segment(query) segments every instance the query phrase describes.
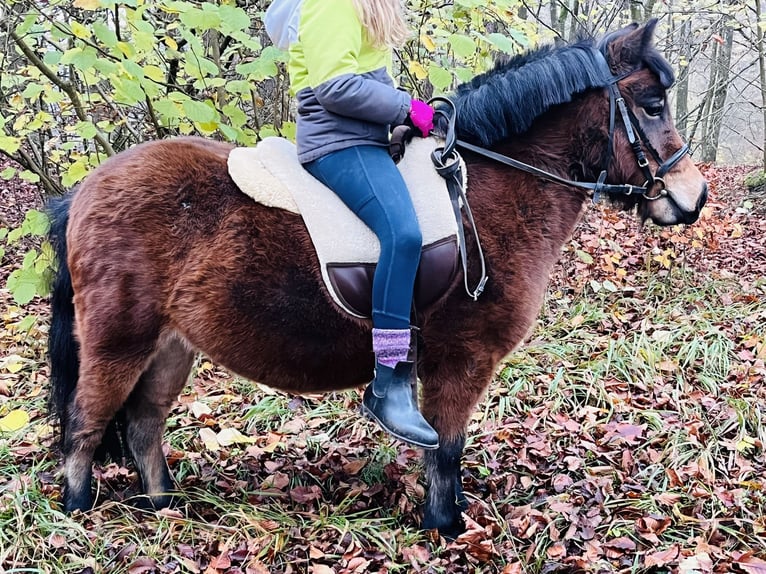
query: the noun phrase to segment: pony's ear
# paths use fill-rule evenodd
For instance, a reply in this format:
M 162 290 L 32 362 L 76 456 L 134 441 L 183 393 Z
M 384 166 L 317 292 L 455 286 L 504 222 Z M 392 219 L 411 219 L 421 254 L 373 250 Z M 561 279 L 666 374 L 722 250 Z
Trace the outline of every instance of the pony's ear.
M 607 38 L 606 50 L 610 64 L 616 73 L 638 69 L 654 51 L 653 44 L 655 29 L 659 20 L 651 18 L 645 25 L 632 24 L 612 35 L 611 41 Z M 672 71 L 670 77 L 661 77 L 660 81 L 667 87 L 673 83 Z M 662 76 L 661 70 L 656 70 Z

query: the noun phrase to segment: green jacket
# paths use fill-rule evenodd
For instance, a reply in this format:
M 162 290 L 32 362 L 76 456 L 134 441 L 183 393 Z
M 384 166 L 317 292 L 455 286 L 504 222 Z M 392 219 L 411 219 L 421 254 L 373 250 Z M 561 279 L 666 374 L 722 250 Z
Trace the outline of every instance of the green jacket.
M 288 66 L 292 90 L 298 102 L 297 141 L 299 160 L 304 164 L 330 152 L 357 145 L 388 145 L 390 125 L 403 122 L 409 110 L 411 99 L 408 93 L 396 89 L 389 72 L 392 60 L 392 49 L 374 47 L 369 40 L 351 0 L 303 0 L 301 4 L 297 38 L 289 47 L 290 60 Z

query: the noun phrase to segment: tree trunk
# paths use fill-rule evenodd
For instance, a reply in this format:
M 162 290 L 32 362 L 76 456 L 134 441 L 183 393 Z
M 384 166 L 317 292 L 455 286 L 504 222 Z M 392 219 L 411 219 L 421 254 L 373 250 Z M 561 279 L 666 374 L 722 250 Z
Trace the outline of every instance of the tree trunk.
M 728 21 L 723 21 L 723 41 L 717 49 L 717 53 L 712 65 L 711 77 L 714 78 L 711 104 L 702 147 L 702 161 L 711 162 L 716 161 L 718 143 L 728 89 L 728 83 L 730 71 L 731 52 L 733 44 L 734 30 Z
M 761 110 L 763 118 L 762 167 L 766 173 L 766 47 L 764 44 L 764 35 L 760 23 L 762 11 L 761 10 L 761 0 L 755 0 L 756 16 L 756 36 L 757 40 L 756 45 L 759 67 L 761 104 Z
M 688 113 L 689 83 L 689 75 L 691 55 L 691 20 L 689 19 L 682 23 L 678 30 L 679 62 L 679 72 L 675 92 L 676 101 L 675 111 L 676 125 L 680 135 L 685 139 L 687 138 Z

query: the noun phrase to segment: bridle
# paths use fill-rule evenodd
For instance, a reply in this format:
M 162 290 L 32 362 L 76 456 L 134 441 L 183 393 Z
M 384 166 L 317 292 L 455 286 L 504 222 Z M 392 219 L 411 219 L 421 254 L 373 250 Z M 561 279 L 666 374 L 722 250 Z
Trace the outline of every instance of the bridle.
M 633 196 L 640 195 L 644 200 L 652 201 L 665 197 L 673 201 L 671 191 L 667 188 L 664 177 L 689 151 L 689 147 L 686 143 L 664 162 L 642 128 L 636 116 L 627 106 L 618 86 L 618 82 L 636 72 L 632 70 L 621 75 L 611 77 L 606 87 L 610 99 L 609 130 L 606 158 L 596 182 L 586 182 L 570 180 L 482 147 L 457 139 L 455 131 L 456 114 L 454 103 L 447 98 L 439 97 L 433 99 L 432 103 L 446 105 L 447 111 L 440 105 L 436 112 L 448 121 L 444 146 L 436 149 L 432 157 L 438 170 L 440 166 L 447 166 L 458 160 L 454 150 L 456 146 L 470 151 L 541 178 L 561 184 L 587 190 L 596 203 L 602 194 Z M 638 165 L 645 177 L 643 186 L 628 184 L 609 184 L 605 182 L 608 168 L 612 158 L 617 110 L 619 110 L 621 120 Z M 655 173 L 651 171 L 644 147 L 659 166 Z
M 606 172 L 611 159 L 615 129 L 615 109 L 619 110 L 628 140 L 634 153 L 638 165 L 645 177 L 645 181 L 639 192 L 647 200 L 652 201 L 671 195 L 664 180 L 664 176 L 689 152 L 689 147 L 686 143 L 669 158 L 663 162 L 660 156 L 645 133 L 633 111 L 628 108 L 621 94 L 617 83 L 621 80 L 635 72 L 635 70 L 612 78 L 608 86 L 610 102 L 609 134 L 606 161 L 599 177 L 599 181 L 606 177 Z M 650 169 L 649 162 L 642 148 L 642 144 L 649 152 L 659 167 L 653 175 Z M 597 199 L 598 189 L 594 189 L 594 199 Z M 654 188 L 658 190 L 656 195 L 650 195 Z
M 667 188 L 664 177 L 690 150 L 686 143 L 664 162 L 641 127 L 637 117 L 627 106 L 619 90 L 618 83 L 638 70 L 632 70 L 618 76 L 612 76 L 607 83 L 610 103 L 608 143 L 604 161 L 597 182 L 585 182 L 570 180 L 482 147 L 457 139 L 456 132 L 456 109 L 453 101 L 443 97 L 435 97 L 429 102 L 436 105 L 436 114 L 446 120 L 445 145 L 436 148 L 431 155 L 436 171 L 447 180 L 447 186 L 457 221 L 459 249 L 462 261 L 465 290 L 474 301 L 482 294 L 488 280 L 482 247 L 466 195 L 462 187 L 462 178 L 459 154 L 455 150 L 456 146 L 541 178 L 561 184 L 586 190 L 596 203 L 601 194 L 632 196 L 639 195 L 649 202 L 665 197 L 674 202 L 671 190 Z M 617 111 L 618 109 L 624 128 L 638 165 L 645 177 L 643 186 L 628 184 L 606 184 L 607 171 L 612 160 Z M 480 262 L 480 278 L 474 290 L 469 287 L 468 276 L 467 250 L 461 212 L 461 205 L 472 228 Z M 647 149 L 658 166 L 656 172 L 652 173 L 643 147 Z

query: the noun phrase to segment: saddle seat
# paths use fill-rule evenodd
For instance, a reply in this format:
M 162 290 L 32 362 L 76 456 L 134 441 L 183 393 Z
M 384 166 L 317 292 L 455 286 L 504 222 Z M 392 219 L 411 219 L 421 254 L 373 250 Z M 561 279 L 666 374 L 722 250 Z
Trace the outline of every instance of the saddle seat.
M 263 139 L 255 148 L 233 148 L 228 159 L 229 174 L 241 191 L 261 204 L 299 214 L 303 217 L 316 251 L 325 285 L 332 299 L 344 311 L 358 318 L 370 318 L 372 311 L 372 282 L 380 251 L 378 238 L 332 191 L 308 173 L 298 161 L 295 145 L 283 138 L 272 137 Z M 455 284 L 459 268 L 459 256 L 455 215 L 443 180 L 432 167 L 430 153 L 440 142 L 434 138 L 415 138 L 398 165 L 410 192 L 423 236 L 423 249 L 414 287 L 413 304 L 420 313 L 437 303 Z

